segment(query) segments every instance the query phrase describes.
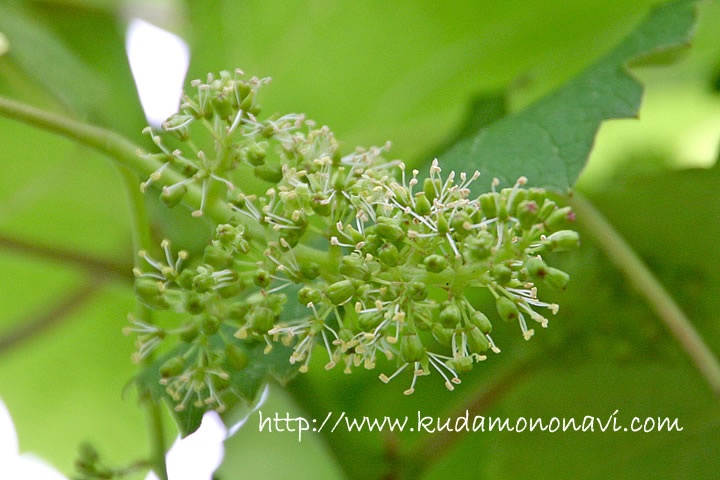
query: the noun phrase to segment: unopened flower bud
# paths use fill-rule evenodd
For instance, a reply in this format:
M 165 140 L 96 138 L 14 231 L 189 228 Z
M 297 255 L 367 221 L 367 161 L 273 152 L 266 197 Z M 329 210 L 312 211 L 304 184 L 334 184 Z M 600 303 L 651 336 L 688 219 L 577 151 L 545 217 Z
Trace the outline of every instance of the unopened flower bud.
M 354 288 L 352 282 L 349 280 L 343 280 L 332 284 L 327 288 L 326 293 L 327 296 L 334 305 L 341 305 L 350 300 L 354 292 Z
M 516 215 L 521 225 L 524 229 L 528 229 L 532 227 L 532 225 L 536 223 L 538 217 L 539 209 L 537 203 L 533 200 L 527 200 L 520 203 L 517 208 Z
M 478 197 L 478 198 L 482 212 L 488 220 L 496 217 L 498 212 L 497 207 L 497 199 L 498 195 L 495 193 L 484 193 Z
M 547 276 L 548 268 L 544 261 L 539 257 L 530 257 L 526 262 L 526 267 L 528 272 L 532 278 L 538 278 L 543 279 Z
M 492 324 L 486 315 L 479 311 L 475 311 L 470 317 L 471 323 L 479 328 L 482 333 L 486 334 L 490 334 L 492 331 Z
M 180 357 L 172 357 L 164 363 L 159 369 L 160 375 L 164 378 L 174 377 L 179 375 L 183 372 L 184 368 L 184 360 Z
M 426 353 L 425 349 L 417 334 L 408 332 L 400 338 L 400 352 L 404 361 L 408 363 L 412 363 L 420 361 Z
M 202 318 L 201 328 L 204 334 L 209 336 L 214 334 L 218 332 L 221 323 L 219 319 L 213 316 L 207 315 Z
M 568 251 L 578 247 L 580 242 L 578 233 L 572 230 L 560 230 L 550 235 L 545 242 L 544 242 L 551 252 L 552 251 L 557 252 Z
M 221 243 L 213 240 L 213 243 L 205 248 L 203 256 L 203 261 L 207 264 L 219 270 L 227 268 L 232 265 L 233 257 L 231 251 L 220 244 Z
M 278 183 L 283 177 L 282 171 L 280 167 L 273 166 L 265 164 L 264 165 L 256 166 L 254 169 L 254 173 L 256 177 L 267 182 L 272 183 Z
M 434 181 L 429 178 L 426 178 L 423 183 L 423 192 L 430 203 L 436 198 L 437 198 L 442 188 L 441 182 L 437 179 Z
M 472 326 L 467 333 L 468 345 L 471 351 L 475 353 L 481 354 L 486 352 L 489 348 L 489 342 L 487 338 L 483 332 L 477 327 Z
M 183 199 L 187 192 L 187 188 L 185 184 L 177 184 L 175 185 L 163 187 L 160 197 L 161 202 L 167 207 L 171 208 L 177 205 Z
M 429 256 L 424 259 L 424 265 L 426 266 L 427 270 L 433 273 L 438 273 L 444 270 L 447 266 L 447 262 L 446 258 L 438 254 L 434 254 Z
M 250 321 L 253 330 L 258 333 L 266 333 L 273 328 L 275 319 L 272 310 L 266 307 L 257 307 L 252 312 Z
M 497 311 L 501 319 L 505 321 L 513 321 L 517 319 L 519 315 L 518 309 L 515 303 L 507 297 L 501 296 L 496 301 L 496 305 Z
M 549 267 L 545 276 L 544 279 L 545 284 L 554 289 L 559 290 L 565 290 L 568 284 L 570 279 L 569 275 L 561 270 L 555 268 Z
M 504 264 L 497 264 L 492 267 L 491 272 L 492 275 L 499 285 L 506 285 L 512 278 L 512 271 L 509 267 Z
M 405 236 L 405 233 L 397 220 L 386 217 L 378 217 L 376 227 L 376 231 L 379 236 L 391 242 L 395 242 L 401 239 Z
M 428 198 L 424 192 L 418 192 L 415 197 L 415 210 L 418 215 L 422 216 L 426 216 L 430 214 L 431 210 L 431 206 L 430 202 Z
M 365 260 L 357 254 L 353 253 L 342 258 L 339 270 L 341 274 L 359 280 L 366 280 L 369 276 L 369 272 Z
M 398 265 L 400 261 L 400 256 L 397 247 L 392 244 L 384 244 L 378 251 L 377 256 L 382 262 L 388 266 L 392 267 Z
M 298 290 L 298 301 L 303 305 L 307 305 L 311 303 L 318 304 L 322 300 L 322 296 L 321 292 L 317 289 L 309 286 L 305 286 Z
M 449 328 L 456 326 L 462 319 L 462 315 L 459 308 L 455 303 L 451 303 L 441 310 L 439 316 L 439 320 L 442 325 Z
M 549 231 L 556 231 L 569 226 L 575 222 L 575 215 L 570 206 L 557 209 L 550 214 L 544 222 L 545 227 Z
M 262 288 L 269 286 L 272 281 L 272 277 L 270 273 L 263 269 L 258 269 L 253 276 L 253 280 L 254 284 Z
M 408 284 L 407 290 L 407 294 L 409 298 L 415 301 L 421 301 L 427 298 L 428 292 L 427 288 L 425 284 L 421 282 L 413 281 Z

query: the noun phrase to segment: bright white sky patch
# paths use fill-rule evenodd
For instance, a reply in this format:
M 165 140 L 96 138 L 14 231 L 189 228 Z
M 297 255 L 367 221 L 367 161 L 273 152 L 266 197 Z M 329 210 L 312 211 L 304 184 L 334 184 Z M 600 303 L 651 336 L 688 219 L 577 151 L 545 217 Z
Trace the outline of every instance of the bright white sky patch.
M 170 480 L 211 480 L 214 472 L 221 464 L 224 457 L 224 441 L 237 432 L 256 411 L 264 404 L 268 397 L 270 387 L 266 386 L 256 403 L 247 413 L 228 430 L 219 415 L 214 411 L 207 411 L 203 416 L 200 427 L 193 433 L 184 438 L 178 437 L 166 455 L 167 473 Z M 150 471 L 144 480 L 159 480 L 156 474 Z
M 7 408 L 0 398 L 0 477 L 4 480 L 68 480 L 61 473 L 41 459 L 29 454 L 19 454 L 18 439 L 12 419 Z
M 182 39 L 175 35 L 140 19 L 132 19 L 129 24 L 126 39 L 126 49 L 131 69 L 145 115 L 151 126 L 159 127 L 161 123 L 178 110 L 185 76 L 188 68 L 190 55 L 188 46 Z

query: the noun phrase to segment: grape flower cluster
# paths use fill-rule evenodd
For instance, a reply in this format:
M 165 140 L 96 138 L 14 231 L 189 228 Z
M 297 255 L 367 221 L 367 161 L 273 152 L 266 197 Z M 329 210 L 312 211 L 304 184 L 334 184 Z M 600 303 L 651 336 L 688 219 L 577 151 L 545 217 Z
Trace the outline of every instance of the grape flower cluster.
M 495 301 L 497 317 L 518 326 L 526 340 L 534 334 L 533 325 L 548 326 L 547 314 L 557 314 L 558 305 L 538 299 L 536 282 L 562 291 L 570 279 L 565 272 L 547 265 L 540 254 L 572 249 L 579 244 L 571 208 L 559 206 L 540 189 L 525 187 L 526 179 L 521 176 L 511 188 L 500 189 L 498 180 L 489 181 L 490 191 L 474 197 L 470 187 L 481 175 L 443 171 L 437 159 L 422 173 L 388 157 L 389 144 L 343 153 L 331 130 L 297 114 L 275 115 L 260 119 L 257 92 L 269 79 L 247 78 L 238 70 L 192 82 L 193 94 L 184 96 L 180 111 L 162 125 L 163 132 L 146 129 L 159 151 L 142 154 L 163 164 L 142 185 L 143 189 L 155 184 L 161 188 L 160 200 L 171 207 L 186 199 L 193 188 L 201 199 L 192 216 L 205 216 L 208 206 L 218 202 L 229 212 L 217 227 L 201 258 L 191 258 L 185 250 L 175 251 L 167 240 L 161 242 L 161 254 L 139 253 L 147 267 L 135 269 L 137 295 L 149 308 L 182 312 L 184 320 L 168 329 L 132 318 L 127 331 L 137 333 L 138 360 L 170 338 L 190 344 L 185 354 L 170 359 L 161 367 L 162 382 L 181 410 L 190 402 L 222 409 L 230 368 L 244 369 L 249 362 L 237 339 L 264 342 L 267 353 L 279 342 L 293 349 L 289 361 L 306 373 L 314 356 L 324 356 L 325 369 L 375 369 L 381 361 L 380 380 L 386 383 L 405 373 L 410 379 L 405 395 L 413 393 L 418 377 L 436 373 L 449 390 L 490 351 L 499 354 L 491 320 L 469 300 L 474 290 L 487 289 Z M 221 337 L 222 348 L 209 337 Z

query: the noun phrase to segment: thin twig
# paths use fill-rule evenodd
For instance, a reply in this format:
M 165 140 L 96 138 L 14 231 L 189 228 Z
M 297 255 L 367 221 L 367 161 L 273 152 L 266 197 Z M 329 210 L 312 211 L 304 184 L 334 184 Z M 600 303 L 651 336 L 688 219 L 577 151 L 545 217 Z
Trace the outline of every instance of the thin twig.
M 29 242 L 25 240 L 11 237 L 4 234 L 0 234 L 0 248 L 16 251 L 22 253 L 47 259 L 80 267 L 86 270 L 90 273 L 103 275 L 110 274 L 124 280 L 132 279 L 132 265 L 91 256 L 65 248 L 45 245 Z
M 24 321 L 20 321 L 20 326 L 0 337 L 0 354 L 6 353 L 10 350 L 18 347 L 23 343 L 57 325 L 65 319 L 69 318 L 70 314 L 80 308 L 98 292 L 103 284 L 103 279 L 97 278 L 92 281 L 85 284 L 73 292 L 63 298 L 57 303 L 46 310 L 38 314 L 34 314 Z
M 577 221 L 591 233 L 593 240 L 616 266 L 630 281 L 660 318 L 670 332 L 677 340 L 709 384 L 715 394 L 720 397 L 720 363 L 690 321 L 652 273 L 624 239 L 592 204 L 576 192 L 567 198 L 577 215 Z

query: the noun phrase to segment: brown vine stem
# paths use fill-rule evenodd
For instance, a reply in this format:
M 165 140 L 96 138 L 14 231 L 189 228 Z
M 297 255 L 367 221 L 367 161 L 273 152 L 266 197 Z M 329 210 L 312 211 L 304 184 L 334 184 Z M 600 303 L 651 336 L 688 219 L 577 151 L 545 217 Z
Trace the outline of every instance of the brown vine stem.
M 482 386 L 472 393 L 466 401 L 446 416 L 452 419 L 467 415 L 471 419 L 476 416 L 481 415 L 493 406 L 520 382 L 536 371 L 541 363 L 536 361 L 536 356 L 529 355 L 514 363 L 491 383 Z M 417 444 L 408 454 L 398 456 L 397 461 L 383 479 L 388 480 L 401 478 L 406 479 L 413 479 L 420 478 L 431 466 L 444 457 L 463 436 L 466 432 L 462 430 L 457 431 L 443 430 L 444 431 L 431 434 Z
M 9 250 L 74 266 L 87 270 L 90 273 L 100 275 L 112 275 L 122 280 L 132 279 L 132 266 L 121 262 L 95 257 L 69 249 L 30 242 L 26 240 L 12 237 L 4 234 L 0 234 L 0 248 Z
M 711 387 L 716 396 L 720 397 L 720 364 L 714 354 L 706 344 L 691 322 L 632 248 L 592 203 L 576 192 L 566 198 L 577 214 L 577 222 L 589 231 L 594 241 L 622 273 L 626 276 L 655 312 L 670 332 L 677 340 Z
M 41 313 L 32 315 L 29 319 L 20 322 L 18 327 L 0 337 L 0 354 L 4 354 L 11 350 L 20 346 L 27 341 L 57 325 L 90 300 L 100 289 L 105 281 L 100 277 L 83 285 L 63 298 L 57 303 Z

